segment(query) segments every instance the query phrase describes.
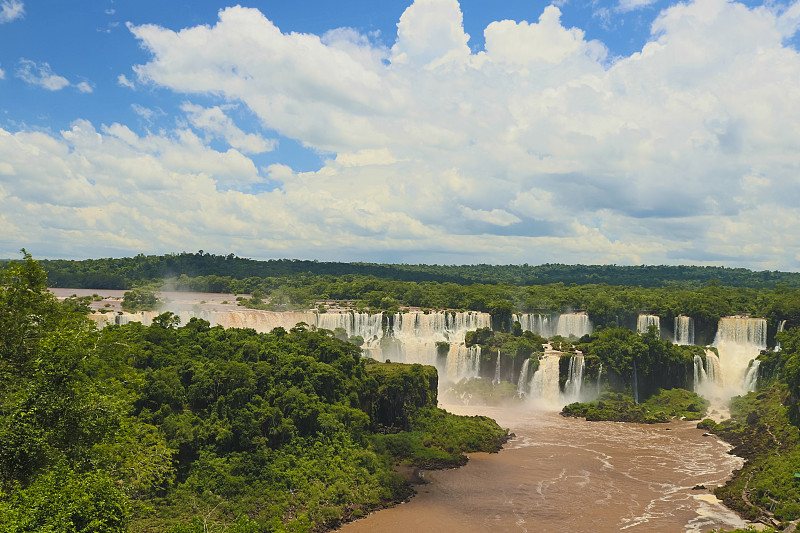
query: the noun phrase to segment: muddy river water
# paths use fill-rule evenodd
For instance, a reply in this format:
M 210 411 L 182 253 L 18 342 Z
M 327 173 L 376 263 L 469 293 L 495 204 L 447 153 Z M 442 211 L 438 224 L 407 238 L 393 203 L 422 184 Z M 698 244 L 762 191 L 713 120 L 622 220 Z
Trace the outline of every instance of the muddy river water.
M 739 517 L 716 500 L 709 490 L 694 489 L 700 485 L 711 488 L 723 483 L 743 461 L 728 454 L 729 447 L 714 436 L 706 436 L 690 422 L 648 425 L 605 422 L 587 422 L 581 419 L 565 418 L 554 412 L 478 407 L 443 406 L 459 414 L 482 414 L 492 417 L 517 435 L 499 454 L 472 454 L 468 465 L 456 470 L 424 472 L 428 484 L 417 486 L 418 494 L 408 502 L 344 526 L 342 532 L 520 532 L 679 532 L 741 527 L 745 524 Z

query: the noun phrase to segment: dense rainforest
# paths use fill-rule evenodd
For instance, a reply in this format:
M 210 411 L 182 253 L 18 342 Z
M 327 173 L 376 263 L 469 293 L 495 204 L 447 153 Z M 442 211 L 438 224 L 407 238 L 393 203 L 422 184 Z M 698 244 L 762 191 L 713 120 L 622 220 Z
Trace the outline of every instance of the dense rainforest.
M 51 282 L 62 287 L 110 289 L 127 289 L 137 282 L 185 275 L 189 277 L 210 276 L 230 277 L 234 279 L 259 278 L 282 278 L 302 275 L 338 277 L 348 275 L 364 276 L 401 281 L 451 283 L 462 285 L 477 283 L 495 284 L 502 283 L 521 286 L 556 283 L 575 284 L 598 284 L 655 287 L 679 284 L 685 286 L 701 286 L 711 280 L 729 286 L 759 288 L 773 288 L 779 284 L 800 289 L 800 274 L 775 271 L 753 271 L 741 268 L 683 266 L 650 266 L 582 265 L 546 264 L 537 266 L 521 265 L 451 265 L 344 263 L 286 259 L 261 261 L 237 257 L 233 254 L 223 255 L 208 254 L 201 250 L 196 253 L 184 253 L 158 256 L 140 254 L 134 257 L 79 260 L 43 260 L 42 265 L 50 274 Z
M 319 531 L 410 495 L 407 483 L 392 468 L 400 463 L 429 467 L 463 465 L 465 451 L 496 451 L 507 433 L 485 417 L 457 417 L 437 408 L 437 372 L 433 366 L 367 363 L 358 347 L 335 338 L 330 331 L 313 331 L 301 324 L 289 331 L 279 328 L 269 333 L 214 327 L 197 318 L 182 326 L 172 313 L 160 314 L 149 327 L 136 323 L 97 330 L 75 302 L 59 303 L 47 290 L 47 274 L 30 256 L 0 271 L 0 532 L 204 532 Z

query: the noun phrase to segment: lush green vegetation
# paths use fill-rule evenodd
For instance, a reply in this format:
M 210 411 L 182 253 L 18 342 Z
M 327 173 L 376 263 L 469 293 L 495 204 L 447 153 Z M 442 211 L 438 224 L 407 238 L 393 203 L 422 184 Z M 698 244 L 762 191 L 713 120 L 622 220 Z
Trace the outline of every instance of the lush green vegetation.
M 726 504 L 751 520 L 770 517 L 782 522 L 800 518 L 800 480 L 793 475 L 800 472 L 800 440 L 797 427 L 790 422 L 787 408 L 783 403 L 787 400 L 788 392 L 785 386 L 777 384 L 766 390 L 736 398 L 731 403 L 731 419 L 718 424 L 710 420 L 702 421 L 699 426 L 720 436 L 734 446 L 733 453 L 745 458 L 747 462 L 728 484 L 714 491 Z
M 480 375 L 494 379 L 497 357 L 501 358 L 501 371 L 500 380 L 515 381 L 525 360 L 535 355 L 538 362 L 538 356 L 544 352 L 544 345 L 548 341 L 540 336 L 528 331 L 522 332 L 517 322 L 511 333 L 495 331 L 490 328 L 481 328 L 475 331 L 466 332 L 465 343 L 467 347 L 481 345 Z M 487 397 L 491 395 L 502 394 L 500 390 L 491 393 L 484 387 L 480 394 Z M 473 389 L 469 392 L 478 392 L 475 387 L 481 387 L 481 385 L 475 383 L 464 385 L 468 389 Z
M 598 375 L 602 364 L 601 389 L 634 394 L 633 385 L 634 366 L 639 399 L 644 400 L 661 389 L 681 388 L 690 390 L 693 386 L 694 355 L 698 355 L 705 359 L 705 349 L 699 346 L 677 345 L 658 337 L 657 333 L 652 327 L 648 332 L 640 334 L 625 328 L 610 328 L 594 332 L 585 343 L 578 344 L 577 348 L 586 354 L 586 375 L 593 376 Z
M 565 406 L 561 414 L 565 416 L 583 417 L 591 421 L 597 421 L 606 420 L 624 422 L 647 423 L 663 423 L 675 418 L 679 418 L 691 420 L 700 420 L 708 407 L 708 401 L 693 392 L 678 388 L 666 390 L 660 390 L 641 404 L 635 404 L 632 397 L 624 394 L 609 392 L 604 393 L 595 401 L 584 403 L 575 403 Z
M 157 298 L 153 291 L 145 289 L 138 288 L 124 293 L 123 301 L 121 305 L 123 310 L 130 313 L 138 311 L 152 311 L 157 309 L 162 302 Z
M 436 370 L 418 365 L 364 364 L 359 348 L 324 330 L 312 331 L 302 326 L 261 335 L 253 330 L 224 329 L 195 318 L 182 327 L 171 313 L 160 314 L 148 328 L 137 322 L 96 331 L 84 314 L 86 305 L 60 304 L 46 290 L 46 274 L 29 256 L 0 273 L 0 532 L 80 532 L 169 531 L 173 533 L 218 531 L 241 532 L 320 530 L 408 496 L 408 487 L 392 467 L 401 462 L 427 466 L 462 464 L 464 451 L 497 449 L 506 433 L 486 418 L 457 417 L 436 409 Z
M 585 367 L 583 375 L 584 387 L 622 393 L 633 396 L 634 367 L 639 397 L 644 400 L 663 388 L 676 388 L 691 389 L 693 385 L 695 355 L 705 359 L 705 347 L 686 345 L 678 345 L 660 338 L 655 328 L 642 334 L 626 328 L 607 328 L 596 328 L 595 332 L 580 339 L 566 339 L 556 336 L 549 341 L 553 348 L 564 352 L 559 361 L 560 389 L 564 389 L 571 358 L 579 352 L 583 354 Z M 536 370 L 544 350 L 545 339 L 529 332 L 504 333 L 484 328 L 466 334 L 466 345 L 481 345 L 480 376 L 487 382 L 495 378 L 497 356 L 501 358 L 500 379 L 516 384 L 525 360 L 530 359 L 528 370 L 529 377 Z M 456 385 L 452 390 L 456 398 L 485 398 L 488 403 L 496 403 L 509 393 L 488 384 L 470 381 Z
M 779 284 L 800 288 L 800 274 L 772 271 L 756 272 L 741 268 L 678 266 L 640 266 L 547 264 L 538 266 L 520 265 L 462 265 L 458 266 L 354 263 L 338 263 L 284 259 L 280 260 L 259 261 L 228 255 L 209 254 L 202 251 L 195 253 L 184 253 L 159 256 L 146 256 L 142 254 L 129 258 L 84 260 L 80 261 L 52 260 L 42 261 L 43 266 L 51 273 L 51 279 L 60 286 L 79 287 L 76 283 L 85 282 L 87 287 L 124 289 L 131 287 L 134 282 L 184 275 L 190 278 L 204 276 L 230 276 L 234 279 L 290 277 L 302 274 L 321 276 L 335 276 L 355 275 L 403 281 L 467 284 L 480 283 L 520 285 L 538 285 L 554 283 L 577 284 L 601 284 L 652 287 L 680 284 L 697 287 L 714 280 L 724 285 L 757 288 L 772 288 Z M 211 285 L 209 292 L 229 292 Z

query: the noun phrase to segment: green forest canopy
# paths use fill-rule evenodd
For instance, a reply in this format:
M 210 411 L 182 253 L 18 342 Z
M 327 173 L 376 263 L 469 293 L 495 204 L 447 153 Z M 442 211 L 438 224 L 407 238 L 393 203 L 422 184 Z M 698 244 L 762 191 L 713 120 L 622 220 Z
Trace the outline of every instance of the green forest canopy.
M 160 256 L 140 254 L 134 257 L 77 260 L 41 260 L 42 267 L 49 272 L 51 284 L 62 287 L 110 289 L 128 289 L 135 283 L 154 279 L 176 277 L 184 274 L 190 277 L 214 275 L 243 279 L 250 277 L 286 277 L 304 274 L 323 276 L 357 275 L 404 281 L 454 283 L 461 285 L 476 283 L 496 284 L 503 283 L 522 286 L 554 283 L 599 284 L 657 287 L 673 285 L 698 286 L 714 280 L 723 285 L 739 287 L 772 288 L 779 284 L 800 288 L 800 273 L 772 271 L 752 271 L 747 269 L 704 266 L 652 266 L 580 265 L 546 264 L 537 266 L 523 265 L 428 265 L 321 262 L 317 261 L 284 259 L 261 261 L 237 257 L 233 254 L 223 255 L 208 254 L 201 250 L 196 253 L 185 252 Z

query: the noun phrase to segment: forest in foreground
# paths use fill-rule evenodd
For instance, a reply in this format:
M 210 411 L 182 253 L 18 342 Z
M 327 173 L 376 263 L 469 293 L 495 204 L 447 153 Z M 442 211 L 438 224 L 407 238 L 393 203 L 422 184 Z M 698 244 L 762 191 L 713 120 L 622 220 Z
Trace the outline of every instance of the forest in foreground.
M 100 331 L 75 306 L 59 303 L 47 290 L 47 274 L 29 255 L 0 272 L 0 532 L 202 532 L 321 531 L 409 497 L 409 485 L 393 468 L 400 464 L 430 468 L 458 466 L 466 462 L 465 451 L 498 451 L 507 434 L 488 418 L 455 416 L 437 408 L 437 369 L 418 365 L 366 363 L 358 347 L 338 339 L 326 331 L 312 331 L 300 324 L 288 331 L 278 328 L 269 333 L 214 327 L 197 318 L 182 326 L 172 313 L 160 314 L 152 325 L 109 326 Z

